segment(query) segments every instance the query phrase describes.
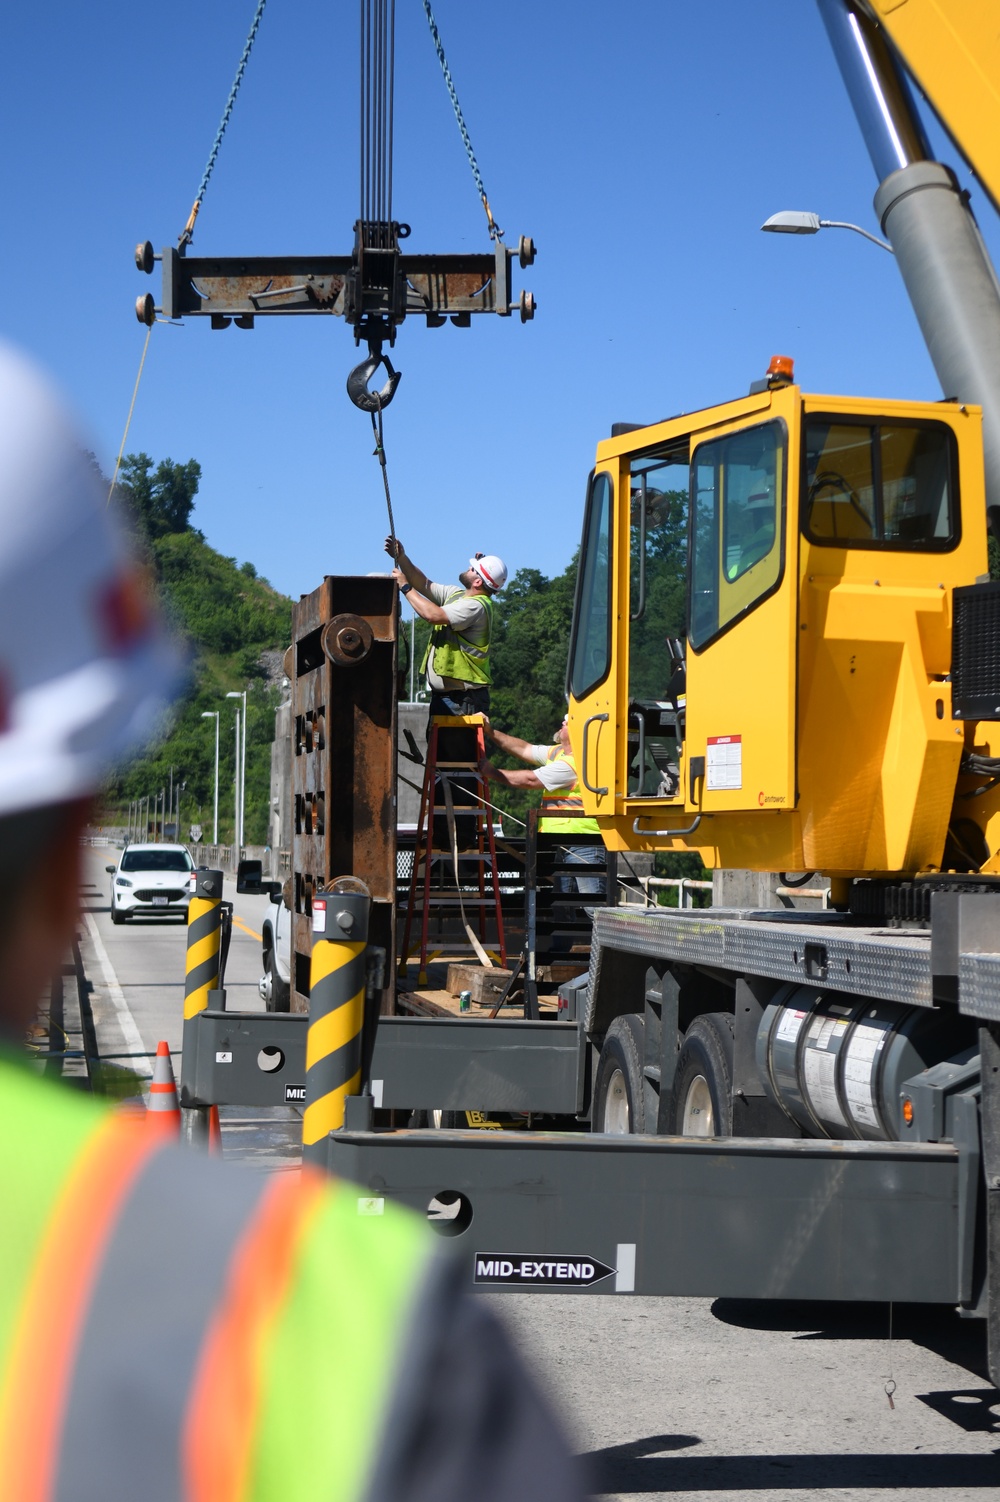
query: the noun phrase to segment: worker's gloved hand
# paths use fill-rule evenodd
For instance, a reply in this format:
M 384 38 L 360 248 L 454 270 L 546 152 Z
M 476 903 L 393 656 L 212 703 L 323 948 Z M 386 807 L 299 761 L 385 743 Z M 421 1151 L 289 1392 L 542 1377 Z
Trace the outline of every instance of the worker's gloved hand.
M 390 556 L 398 559 L 404 556 L 404 549 L 399 539 L 394 539 L 390 536 L 385 539 L 385 550 Z

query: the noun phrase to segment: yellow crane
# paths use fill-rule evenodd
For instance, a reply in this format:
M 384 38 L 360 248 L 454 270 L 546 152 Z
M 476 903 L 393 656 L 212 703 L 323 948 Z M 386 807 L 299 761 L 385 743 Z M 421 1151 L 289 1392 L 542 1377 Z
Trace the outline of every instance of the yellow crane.
M 836 906 L 850 903 L 851 879 L 1000 873 L 1000 586 L 989 583 L 985 519 L 1000 516 L 1000 295 L 977 227 L 953 173 L 932 159 L 901 64 L 911 68 L 996 204 L 1000 195 L 1000 29 L 986 0 L 956 8 L 933 0 L 820 0 L 820 8 L 880 180 L 875 209 L 889 238 L 941 382 L 945 400 L 935 403 L 863 400 L 803 392 L 781 357 L 747 396 L 668 422 L 614 434 L 599 444 L 587 504 L 569 678 L 571 730 L 586 808 L 613 849 L 697 850 L 708 866 L 829 874 Z M 687 646 L 650 639 L 648 614 L 663 567 L 665 527 L 676 526 L 678 508 L 687 515 Z M 872 882 L 854 900 L 872 913 Z

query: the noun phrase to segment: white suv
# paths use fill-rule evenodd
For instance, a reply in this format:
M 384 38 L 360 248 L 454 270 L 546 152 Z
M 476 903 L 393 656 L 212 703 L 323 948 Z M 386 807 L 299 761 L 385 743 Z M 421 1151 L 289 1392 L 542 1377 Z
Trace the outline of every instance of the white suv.
M 117 866 L 108 865 L 106 869 L 113 878 L 111 894 L 111 918 L 113 923 L 122 924 L 129 916 L 171 914 L 186 920 L 190 893 L 190 874 L 196 867 L 185 846 L 159 843 L 126 845 Z

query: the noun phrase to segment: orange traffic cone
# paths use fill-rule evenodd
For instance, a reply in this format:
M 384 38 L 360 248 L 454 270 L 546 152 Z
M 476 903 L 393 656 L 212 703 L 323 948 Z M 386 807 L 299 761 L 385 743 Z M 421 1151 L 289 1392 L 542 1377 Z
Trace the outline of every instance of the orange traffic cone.
M 223 1151 L 221 1133 L 221 1128 L 218 1105 L 212 1105 L 209 1109 L 209 1127 L 208 1150 L 211 1155 L 222 1156 Z
M 180 1137 L 180 1109 L 168 1044 L 161 1040 L 158 1044 L 146 1115 L 146 1128 L 161 1136 Z

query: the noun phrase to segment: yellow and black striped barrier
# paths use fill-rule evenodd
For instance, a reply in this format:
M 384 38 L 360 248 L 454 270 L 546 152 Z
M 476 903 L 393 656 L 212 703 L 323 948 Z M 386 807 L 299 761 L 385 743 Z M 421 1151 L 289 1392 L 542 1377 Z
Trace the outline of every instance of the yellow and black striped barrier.
M 360 1093 L 362 1070 L 362 1043 L 365 1005 L 366 961 L 370 896 L 365 892 L 332 890 L 312 898 L 313 945 L 311 958 L 309 1020 L 306 1049 L 306 1102 L 303 1120 L 303 1159 L 325 1166 L 327 1134 L 343 1126 L 346 1097 Z
M 221 958 L 221 911 L 223 887 L 223 872 L 213 870 L 197 870 L 194 889 L 189 901 L 185 983 L 184 1018 L 188 1020 L 207 1008 L 210 991 L 219 989 Z

